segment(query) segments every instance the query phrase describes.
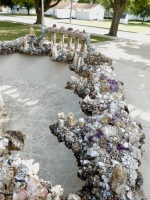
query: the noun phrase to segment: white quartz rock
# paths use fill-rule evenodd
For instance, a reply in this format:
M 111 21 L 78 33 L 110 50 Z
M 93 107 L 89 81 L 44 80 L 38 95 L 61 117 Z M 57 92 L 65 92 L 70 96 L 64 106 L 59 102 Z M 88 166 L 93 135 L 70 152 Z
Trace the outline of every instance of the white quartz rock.
M 71 194 L 71 193 L 67 196 L 67 200 L 81 200 L 81 199 L 78 195 L 74 194 Z
M 132 191 L 130 191 L 127 193 L 127 197 L 132 200 L 134 199 Z
M 83 165 L 89 164 L 91 162 L 88 160 L 84 160 L 83 163 Z
M 0 94 L 0 111 L 1 111 L 4 105 L 4 103 L 1 93 Z
M 52 56 L 55 60 L 58 56 L 58 54 L 57 47 L 54 45 L 53 45 L 52 50 Z
M 79 118 L 78 123 L 79 127 L 83 128 L 84 126 L 84 118 Z
M 93 150 L 92 152 L 91 150 L 90 156 L 93 157 L 97 157 L 98 156 L 98 152 Z
M 58 119 L 58 126 L 62 128 L 62 126 L 63 128 L 65 124 L 65 120 L 63 119 Z
M 102 162 L 98 162 L 98 164 L 101 168 L 102 167 L 106 165 Z

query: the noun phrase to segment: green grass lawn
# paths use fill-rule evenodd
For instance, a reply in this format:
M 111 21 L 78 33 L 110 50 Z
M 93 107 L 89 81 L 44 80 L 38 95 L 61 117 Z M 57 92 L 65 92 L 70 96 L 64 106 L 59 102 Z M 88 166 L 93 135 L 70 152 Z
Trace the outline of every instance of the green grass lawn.
M 8 41 L 16 39 L 20 37 L 22 37 L 30 33 L 29 32 L 30 27 L 33 27 L 37 36 L 40 36 L 41 34 L 41 27 L 36 25 L 31 25 L 18 23 L 12 22 L 4 22 L 0 21 L 0 41 Z M 110 41 L 111 39 L 103 37 L 91 35 L 91 42 L 93 43 L 97 42 Z M 51 39 L 51 35 L 49 34 L 48 33 L 47 37 L 50 41 Z M 59 42 L 59 35 L 57 35 L 57 42 Z M 67 37 L 65 37 L 65 42 L 67 42 Z
M 146 32 L 150 30 L 150 23 L 146 22 L 145 21 L 142 25 L 142 22 L 136 21 L 129 21 L 128 24 L 119 24 L 119 26 L 118 30 L 133 32 L 139 33 L 142 32 Z M 105 28 L 109 29 L 111 25 L 111 21 L 109 18 L 108 20 L 106 19 L 102 21 L 92 21 L 78 20 L 74 19 L 73 21 L 72 19 L 72 24 L 83 25 L 91 26 L 92 27 Z

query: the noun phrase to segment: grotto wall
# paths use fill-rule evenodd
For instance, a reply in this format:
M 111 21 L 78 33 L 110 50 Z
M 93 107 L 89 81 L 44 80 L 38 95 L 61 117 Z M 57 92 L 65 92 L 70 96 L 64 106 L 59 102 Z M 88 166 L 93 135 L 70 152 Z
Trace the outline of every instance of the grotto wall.
M 65 199 L 72 200 L 88 199 L 95 200 L 144 200 L 146 198 L 141 187 L 143 182 L 142 176 L 138 169 L 143 151 L 141 147 L 144 142 L 145 136 L 141 124 L 130 118 L 129 111 L 123 91 L 123 83 L 117 79 L 112 66 L 112 59 L 109 58 L 92 48 L 89 35 L 85 31 L 81 32 L 77 30 L 61 28 L 58 30 L 55 24 L 52 28 L 47 28 L 40 37 L 36 37 L 33 28 L 30 29 L 30 34 L 10 42 L 0 42 L 0 54 L 21 53 L 31 55 L 48 55 L 52 61 L 68 63 L 70 69 L 80 76 L 78 77 L 72 76 L 70 81 L 67 82 L 66 88 L 74 91 L 80 98 L 80 106 L 82 110 L 87 116 L 86 118 L 80 118 L 76 120 L 71 112 L 65 117 L 63 112 L 58 113 L 58 121 L 50 127 L 51 132 L 57 137 L 59 142 L 64 142 L 67 148 L 72 149 L 73 153 L 77 160 L 79 168 L 77 176 L 84 181 L 84 185 L 81 190 L 74 194 L 70 194 Z M 18 200 L 27 199 L 39 199 L 56 200 L 63 199 L 63 188 L 59 185 L 54 186 L 48 181 L 40 180 L 37 175 L 40 166 L 32 160 L 21 159 L 18 154 L 13 152 L 14 150 L 18 151 L 23 148 L 25 141 L 25 135 L 17 131 L 2 131 L 0 143 L 1 149 L 1 182 L 0 191 L 1 199 L 14 199 Z M 51 41 L 44 39 L 48 33 L 51 33 Z M 56 34 L 59 34 L 60 38 L 59 44 L 56 43 Z M 64 42 L 64 35 L 67 35 L 68 41 L 66 46 Z M 73 45 L 72 38 L 75 38 Z

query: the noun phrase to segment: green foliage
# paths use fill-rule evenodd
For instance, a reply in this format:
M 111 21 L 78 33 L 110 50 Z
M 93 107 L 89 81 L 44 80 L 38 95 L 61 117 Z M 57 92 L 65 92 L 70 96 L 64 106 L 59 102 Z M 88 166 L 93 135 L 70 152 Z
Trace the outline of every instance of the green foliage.
M 7 6 L 11 8 L 12 10 L 14 5 L 15 5 L 12 0 L 1 0 L 0 2 L 2 3 L 0 4 L 6 7 Z
M 12 0 L 12 1 L 15 5 L 19 5 L 21 7 L 26 7 L 27 11 L 28 11 L 28 16 L 29 14 L 30 9 L 34 7 L 35 5 L 34 0 Z
M 108 0 L 80 0 L 77 2 L 82 3 L 88 3 L 99 4 L 103 5 L 106 9 L 109 7 L 110 7 L 110 1 Z
M 139 15 L 143 18 L 143 22 L 145 18 L 146 17 L 150 16 L 150 0 L 143 0 L 145 1 L 141 0 L 130 0 L 129 7 L 130 13 L 138 16 Z
M 20 5 L 20 7 L 24 7 L 23 6 L 30 8 L 34 7 L 34 4 L 35 6 L 34 0 L 12 0 L 12 2 L 16 5 Z

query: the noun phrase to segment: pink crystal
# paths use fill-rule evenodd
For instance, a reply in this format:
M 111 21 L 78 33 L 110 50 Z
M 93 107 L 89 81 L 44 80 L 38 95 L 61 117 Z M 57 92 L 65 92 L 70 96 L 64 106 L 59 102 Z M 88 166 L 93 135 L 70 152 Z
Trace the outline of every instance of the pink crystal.
M 46 196 L 48 192 L 46 188 L 41 185 L 39 180 L 33 177 L 30 177 L 27 181 L 27 190 L 29 194 L 29 200 L 35 200 L 37 196 L 40 197 L 44 197 Z
M 18 200 L 26 200 L 24 199 L 28 198 L 28 194 L 27 190 L 23 189 L 20 189 L 19 193 L 18 194 Z

